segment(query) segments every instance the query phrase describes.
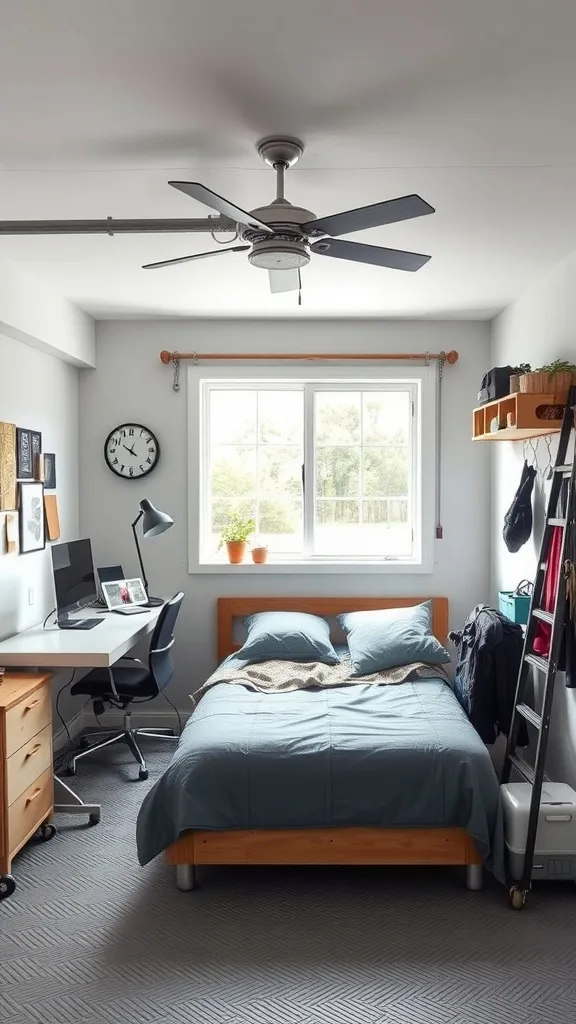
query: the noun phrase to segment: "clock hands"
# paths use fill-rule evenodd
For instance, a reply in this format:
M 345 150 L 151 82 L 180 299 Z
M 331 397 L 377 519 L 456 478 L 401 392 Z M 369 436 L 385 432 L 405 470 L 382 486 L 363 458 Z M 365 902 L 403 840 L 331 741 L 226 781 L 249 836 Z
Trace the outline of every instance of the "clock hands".
M 135 457 L 137 457 L 135 452 L 134 449 L 134 443 L 131 449 L 123 443 L 123 446 L 129 453 Z

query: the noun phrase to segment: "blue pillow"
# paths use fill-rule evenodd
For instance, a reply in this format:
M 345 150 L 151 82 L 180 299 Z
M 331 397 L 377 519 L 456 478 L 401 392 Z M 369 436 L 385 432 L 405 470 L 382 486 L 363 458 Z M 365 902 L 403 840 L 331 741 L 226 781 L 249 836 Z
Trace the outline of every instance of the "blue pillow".
M 430 664 L 447 664 L 450 660 L 449 654 L 431 633 L 431 601 L 420 605 L 382 610 L 351 612 L 336 616 L 346 634 L 354 676 L 360 676 L 415 662 L 422 662 Z
M 238 657 L 254 663 L 272 659 L 283 660 L 307 660 L 333 664 L 339 663 L 339 659 L 330 640 L 330 631 L 328 623 L 323 619 L 307 613 L 284 611 L 270 611 L 255 614 L 245 619 L 244 624 L 247 630 L 247 637 L 242 649 L 236 653 Z

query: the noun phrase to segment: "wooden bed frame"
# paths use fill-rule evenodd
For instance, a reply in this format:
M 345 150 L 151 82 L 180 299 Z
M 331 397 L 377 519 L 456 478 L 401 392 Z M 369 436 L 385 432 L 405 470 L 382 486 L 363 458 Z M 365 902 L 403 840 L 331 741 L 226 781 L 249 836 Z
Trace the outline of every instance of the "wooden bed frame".
M 390 828 L 345 827 L 266 830 L 191 831 L 184 834 L 165 851 L 166 863 L 176 866 L 176 881 L 179 889 L 186 891 L 195 888 L 195 865 L 465 865 L 467 888 L 480 889 L 482 885 L 482 860 L 472 840 L 462 828 Z M 431 599 L 433 607 L 433 633 L 443 643 L 448 634 L 448 598 L 442 597 L 367 598 L 363 597 L 243 598 L 219 598 L 217 602 L 217 653 L 219 662 L 241 646 L 234 638 L 234 621 L 260 611 L 285 610 L 308 612 L 330 620 L 343 611 L 369 610 L 412 606 Z

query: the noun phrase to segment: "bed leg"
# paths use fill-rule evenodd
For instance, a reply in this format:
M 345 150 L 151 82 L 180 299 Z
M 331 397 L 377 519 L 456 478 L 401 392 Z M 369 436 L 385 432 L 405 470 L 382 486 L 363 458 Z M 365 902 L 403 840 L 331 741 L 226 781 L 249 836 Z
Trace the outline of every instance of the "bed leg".
M 195 869 L 193 864 L 180 864 L 176 866 L 176 885 L 179 891 L 190 891 L 196 888 Z
M 466 886 L 469 890 L 478 891 L 482 889 L 483 885 L 483 864 L 466 864 Z

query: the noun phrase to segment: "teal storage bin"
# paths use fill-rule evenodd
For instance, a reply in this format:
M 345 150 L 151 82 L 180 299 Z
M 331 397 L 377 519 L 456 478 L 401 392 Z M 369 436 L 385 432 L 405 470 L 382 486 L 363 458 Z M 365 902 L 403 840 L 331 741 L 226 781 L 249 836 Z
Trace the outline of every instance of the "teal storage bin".
M 523 625 L 527 625 L 531 596 L 517 595 L 513 592 L 501 591 L 499 594 L 499 610 L 515 623 Z

